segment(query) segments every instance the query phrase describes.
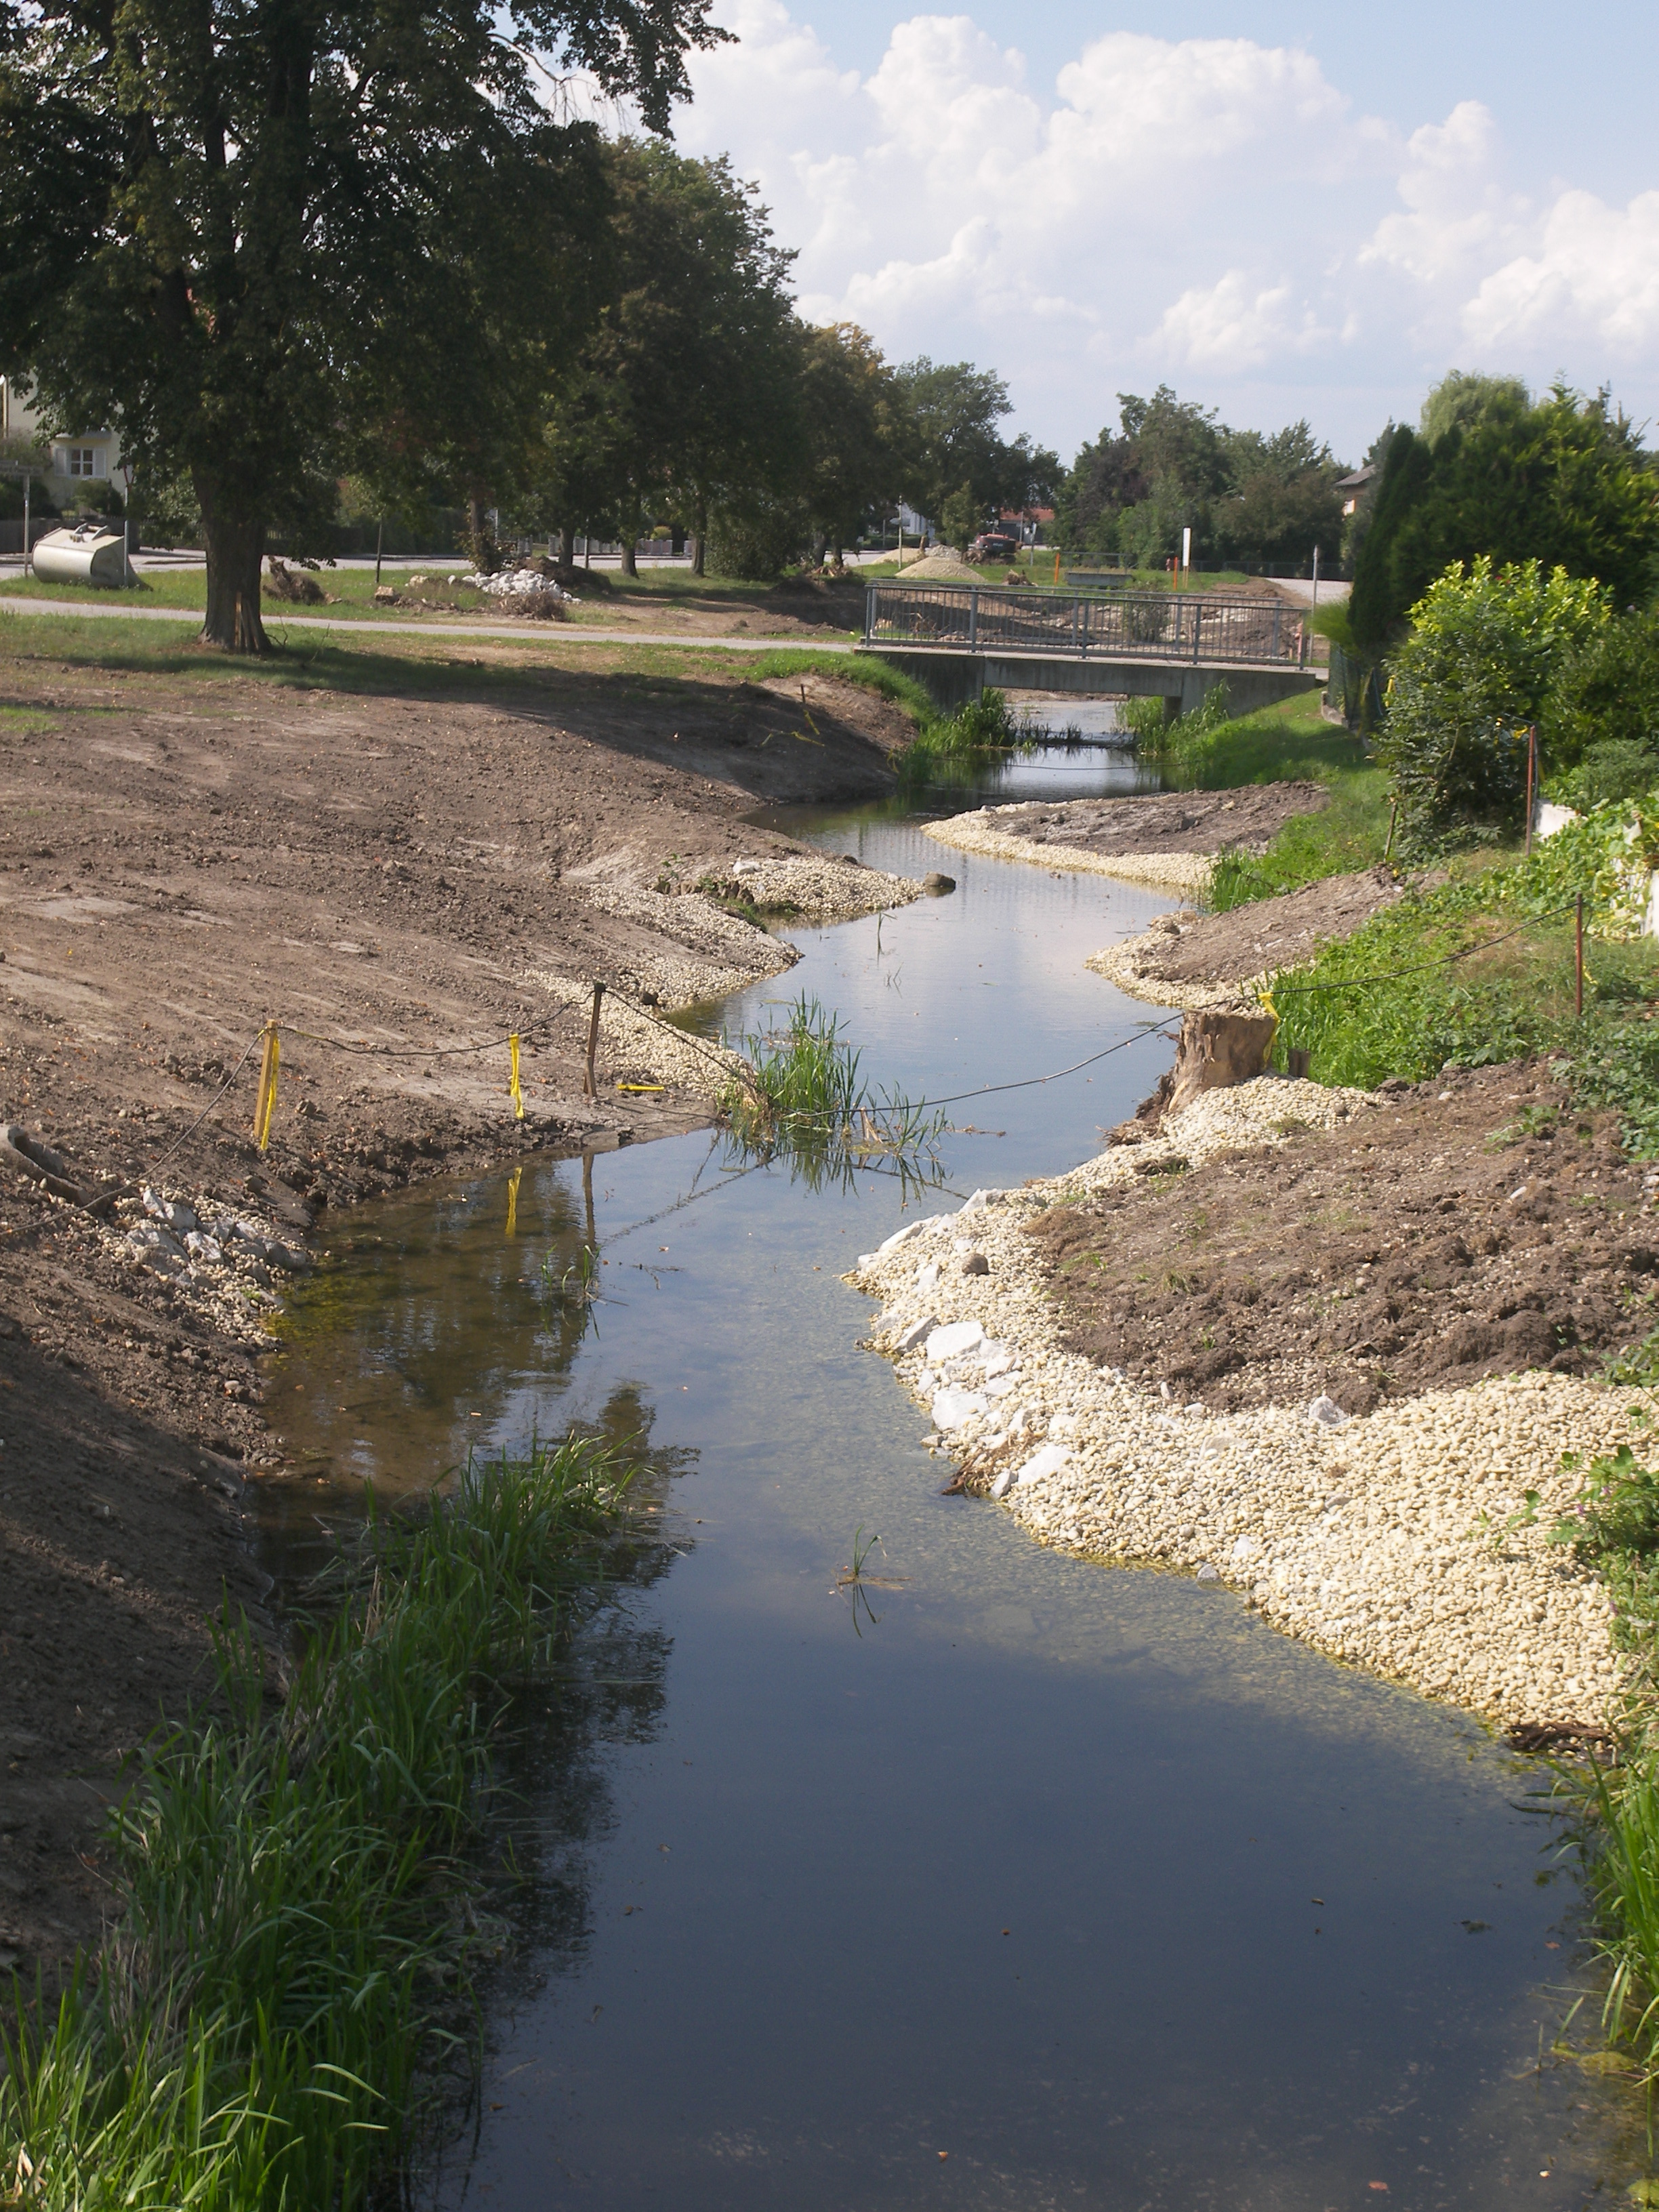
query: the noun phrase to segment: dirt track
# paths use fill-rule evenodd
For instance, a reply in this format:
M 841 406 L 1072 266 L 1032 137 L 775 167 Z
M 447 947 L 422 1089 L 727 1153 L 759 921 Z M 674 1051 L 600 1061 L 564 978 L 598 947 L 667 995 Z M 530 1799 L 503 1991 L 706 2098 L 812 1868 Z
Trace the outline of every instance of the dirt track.
M 580 1094 L 586 986 L 605 979 L 644 1037 L 675 984 L 781 963 L 775 939 L 685 890 L 706 875 L 742 890 L 731 864 L 799 851 L 743 818 L 759 805 L 881 794 L 909 725 L 868 694 L 817 678 L 768 688 L 721 678 L 678 681 L 456 661 L 333 658 L 328 684 L 201 665 L 169 675 L 33 659 L 9 631 L 0 645 L 0 1118 L 40 1133 L 85 1179 L 157 1180 L 297 1241 L 318 1210 L 419 1175 L 625 1127 L 641 1139 L 702 1117 L 706 1097 L 620 1095 L 616 1034 L 603 1040 L 597 1102 Z M 258 1407 L 257 1346 L 76 1214 L 0 1172 L 0 1966 L 51 1965 L 94 1934 L 106 1902 L 94 1835 L 125 1759 L 160 1712 L 179 1715 L 202 1675 L 209 1620 L 222 1596 L 257 1605 L 262 1582 L 239 1538 L 246 1475 L 273 1457 Z M 270 1152 L 262 1159 L 249 1140 L 254 1065 L 217 1098 L 263 1021 L 288 1024 Z M 511 1118 L 504 1034 L 524 1034 L 526 1122 Z

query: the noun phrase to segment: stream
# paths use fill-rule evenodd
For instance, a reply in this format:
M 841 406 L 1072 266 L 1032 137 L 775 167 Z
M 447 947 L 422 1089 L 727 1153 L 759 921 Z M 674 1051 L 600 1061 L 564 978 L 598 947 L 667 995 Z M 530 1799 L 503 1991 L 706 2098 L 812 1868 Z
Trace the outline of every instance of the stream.
M 784 1164 L 749 1169 L 709 1132 L 580 1161 L 542 1162 L 359 1207 L 318 1240 L 330 1260 L 294 1296 L 270 1382 L 276 1424 L 307 1478 L 272 1492 L 281 1559 L 302 1565 L 366 1477 L 391 1495 L 426 1485 L 466 1457 L 583 1424 L 646 1442 L 661 1545 L 648 1570 L 597 1607 L 537 1723 L 520 1819 L 520 1856 L 535 1877 L 526 1940 L 492 1984 L 477 2124 L 422 2185 L 431 2205 L 720 2212 L 887 2212 L 915 2207 L 1324 2212 L 1327 2207 L 1577 2207 L 1631 2171 L 1617 2090 L 1553 2047 L 1583 1979 L 1579 1892 L 1534 1796 L 1548 1778 L 1463 1716 L 1341 1667 L 1266 1628 L 1236 1594 L 1168 1572 L 1109 1567 L 1040 1547 L 992 1504 L 939 1494 L 950 1462 L 923 1449 L 927 1418 L 860 1340 L 872 1310 L 838 1276 L 908 1216 L 891 1176 L 812 1190 Z M 942 1149 L 947 1194 L 1054 1173 L 1097 1151 L 1169 1061 L 1148 1010 L 1083 968 L 1085 956 L 1170 906 L 1163 893 L 949 851 L 921 836 L 919 817 L 995 797 L 1074 796 L 1146 787 L 1123 755 L 1048 747 L 947 795 L 768 819 L 878 868 L 954 875 L 956 893 L 823 931 L 791 929 L 801 963 L 719 1009 L 728 1031 L 760 1029 L 803 989 L 839 1011 L 872 1078 L 934 1099 L 1045 1074 L 1127 1037 L 1123 1051 L 1066 1080 L 957 1100 Z M 601 1255 L 601 1301 L 586 1314 L 546 1295 L 590 1240 Z M 878 1535 L 863 1601 L 836 1586 L 856 1548 Z

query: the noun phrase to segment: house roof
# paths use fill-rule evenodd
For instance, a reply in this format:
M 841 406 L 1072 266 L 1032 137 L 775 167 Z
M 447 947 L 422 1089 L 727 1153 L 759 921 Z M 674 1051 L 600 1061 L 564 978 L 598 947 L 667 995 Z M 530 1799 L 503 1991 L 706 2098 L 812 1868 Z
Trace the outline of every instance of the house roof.
M 1377 472 L 1376 464 L 1368 463 L 1358 470 L 1338 479 L 1335 488 L 1339 489 L 1357 489 L 1364 487 Z

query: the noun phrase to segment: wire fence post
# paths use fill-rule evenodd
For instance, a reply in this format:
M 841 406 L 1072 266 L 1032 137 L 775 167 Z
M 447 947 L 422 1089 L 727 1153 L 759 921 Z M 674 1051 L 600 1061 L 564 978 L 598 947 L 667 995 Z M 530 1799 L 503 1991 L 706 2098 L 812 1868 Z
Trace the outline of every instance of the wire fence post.
M 586 1050 L 584 1096 L 596 1098 L 595 1061 L 600 1027 L 600 1008 L 605 986 L 603 982 L 596 981 L 593 986 L 591 1013 Z
M 1524 854 L 1528 859 L 1531 856 L 1536 780 L 1537 726 L 1534 723 L 1528 726 L 1527 736 L 1528 746 L 1526 779 L 1526 818 Z
M 1576 902 L 1575 941 L 1576 991 L 1576 1014 L 1582 1020 L 1583 1011 L 1584 990 L 1583 936 L 1583 895 L 1579 893 Z

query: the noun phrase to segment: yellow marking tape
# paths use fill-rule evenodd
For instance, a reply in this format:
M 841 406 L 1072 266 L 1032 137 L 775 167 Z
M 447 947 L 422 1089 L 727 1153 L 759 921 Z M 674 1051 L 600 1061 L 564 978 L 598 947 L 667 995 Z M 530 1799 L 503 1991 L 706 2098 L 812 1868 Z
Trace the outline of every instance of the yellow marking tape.
M 253 1133 L 259 1151 L 263 1153 L 268 1147 L 271 1122 L 277 1095 L 280 1049 L 276 1024 L 272 1021 L 265 1026 L 264 1052 L 254 1117 Z
M 520 1039 L 518 1033 L 511 1034 L 507 1039 L 510 1059 L 510 1077 L 509 1088 L 514 1108 L 516 1120 L 524 1120 L 525 1113 L 520 1085 Z

